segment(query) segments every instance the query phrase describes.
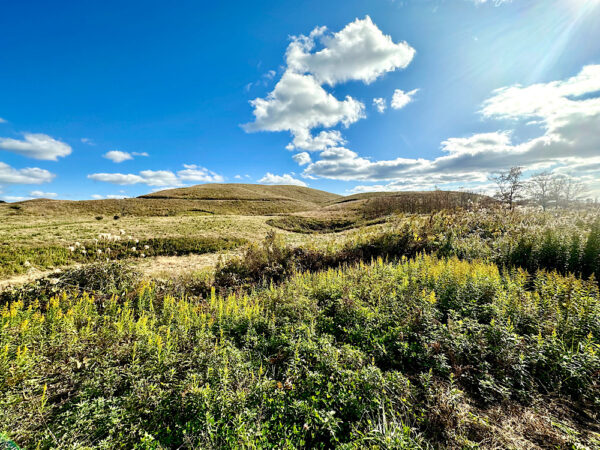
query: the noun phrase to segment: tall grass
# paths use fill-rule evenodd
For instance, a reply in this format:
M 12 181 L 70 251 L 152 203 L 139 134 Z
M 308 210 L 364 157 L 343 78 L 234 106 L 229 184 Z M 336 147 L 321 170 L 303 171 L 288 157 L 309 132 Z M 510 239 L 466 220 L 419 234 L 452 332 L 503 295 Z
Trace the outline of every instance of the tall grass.
M 491 423 L 487 412 L 497 404 L 512 412 L 519 405 L 531 414 L 552 418 L 537 430 L 551 446 L 599 445 L 592 428 L 600 407 L 600 296 L 597 283 L 542 270 L 532 277 L 520 269 L 504 271 L 492 264 L 422 256 L 392 264 L 380 260 L 316 273 L 298 272 L 282 284 L 248 294 L 220 296 L 213 291 L 205 300 L 159 296 L 152 283 L 143 283 L 127 296 L 62 293 L 42 302 L 13 301 L 0 308 L 0 430 L 25 448 L 99 447 L 104 448 L 299 448 L 360 448 L 372 446 L 402 448 L 486 446 L 508 447 L 516 436 L 523 445 L 535 446 L 535 437 Z M 563 404 L 560 414 L 544 408 L 541 402 Z
M 92 241 L 84 242 L 77 246 L 60 246 L 54 245 L 43 247 L 13 246 L 0 246 L 0 276 L 4 276 L 28 272 L 31 266 L 40 269 L 48 269 L 74 263 L 84 263 L 131 258 L 158 256 L 170 256 L 208 253 L 235 248 L 246 243 L 245 239 L 236 238 L 190 237 L 171 237 L 113 241 L 98 239 Z
M 311 245 L 296 247 L 287 246 L 272 232 L 261 245 L 255 244 L 250 245 L 243 256 L 218 267 L 215 276 L 215 284 L 221 288 L 248 287 L 264 282 L 278 282 L 297 271 L 316 271 L 347 264 L 366 262 L 379 257 L 390 260 L 415 256 L 420 253 L 428 253 L 443 257 L 455 256 L 465 260 L 482 259 L 506 268 L 519 267 L 534 273 L 538 270 L 555 270 L 563 274 L 572 273 L 585 278 L 593 276 L 598 280 L 600 276 L 600 218 L 596 215 L 562 213 L 554 217 L 548 214 L 528 218 L 515 214 L 507 217 L 497 213 L 465 212 L 461 214 L 438 213 L 427 216 L 420 215 L 403 217 L 399 222 L 376 230 L 362 229 L 326 247 Z

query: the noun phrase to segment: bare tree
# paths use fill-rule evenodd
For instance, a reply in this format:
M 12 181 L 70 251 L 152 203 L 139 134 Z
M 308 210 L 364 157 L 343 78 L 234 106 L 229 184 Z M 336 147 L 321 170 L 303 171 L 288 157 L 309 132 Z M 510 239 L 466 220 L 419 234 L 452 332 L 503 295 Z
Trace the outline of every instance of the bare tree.
M 572 203 L 580 199 L 581 195 L 585 192 L 585 185 L 577 179 L 569 176 L 560 175 L 558 176 L 552 177 L 550 184 L 550 197 L 556 206 L 557 207 L 561 206 L 566 208 L 572 205 Z
M 545 171 L 532 176 L 527 183 L 527 190 L 533 201 L 542 207 L 544 211 L 546 210 L 549 205 L 552 198 L 554 176 L 549 171 Z
M 514 208 L 514 203 L 522 197 L 522 192 L 525 186 L 522 180 L 522 167 L 511 167 L 509 170 L 501 171 L 491 177 L 491 180 L 497 184 L 498 188 L 496 195 L 497 198 L 503 202 L 508 204 L 512 211 Z
M 549 195 L 552 202 L 557 208 L 561 205 L 564 191 L 565 187 L 565 177 L 560 175 L 552 178 L 550 182 L 550 193 Z
M 567 207 L 571 206 L 574 202 L 578 201 L 585 190 L 585 187 L 583 183 L 577 179 L 572 177 L 566 177 L 564 185 L 564 193 L 563 197 L 565 202 L 565 206 Z

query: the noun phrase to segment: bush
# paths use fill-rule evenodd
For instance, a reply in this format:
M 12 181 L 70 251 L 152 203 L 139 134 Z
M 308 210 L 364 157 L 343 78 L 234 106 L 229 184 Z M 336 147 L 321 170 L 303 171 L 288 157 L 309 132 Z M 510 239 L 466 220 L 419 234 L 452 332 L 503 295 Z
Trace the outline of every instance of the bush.
M 54 296 L 66 292 L 86 292 L 97 295 L 122 294 L 135 288 L 139 282 L 141 275 L 129 266 L 120 262 L 98 262 L 58 272 L 49 276 L 21 286 L 0 292 L 0 306 L 11 302 L 20 301 L 30 304 L 36 300 L 47 301 Z
M 298 273 L 280 285 L 246 295 L 210 296 L 203 301 L 186 298 L 159 297 L 152 284 L 142 283 L 126 298 L 104 296 L 95 299 L 82 292 L 65 292 L 40 302 L 15 301 L 0 308 L 0 432 L 27 448 L 103 447 L 108 448 L 316 448 L 359 448 L 376 446 L 405 448 L 478 447 L 535 447 L 541 442 L 563 447 L 598 447 L 594 432 L 600 405 L 600 295 L 597 284 L 542 271 L 531 279 L 521 270 L 503 273 L 493 264 L 423 256 L 393 264 L 380 261 L 316 273 Z M 106 277 L 106 269 L 72 274 L 70 280 L 83 283 L 87 276 Z M 277 259 L 277 249 L 268 248 L 271 255 Z

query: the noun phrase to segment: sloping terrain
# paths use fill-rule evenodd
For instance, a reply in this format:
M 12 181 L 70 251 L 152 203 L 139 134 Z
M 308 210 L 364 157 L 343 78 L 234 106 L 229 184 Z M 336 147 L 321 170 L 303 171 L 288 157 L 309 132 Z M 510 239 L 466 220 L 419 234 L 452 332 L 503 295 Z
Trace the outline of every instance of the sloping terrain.
M 487 196 L 473 193 L 452 191 L 407 191 L 405 192 L 375 192 L 355 194 L 336 199 L 330 202 L 322 208 L 322 213 L 328 213 L 332 215 L 356 216 L 369 219 L 381 217 L 394 213 L 429 213 L 446 209 L 463 208 L 469 208 L 477 204 L 482 205 L 489 205 L 495 203 L 495 200 Z
M 138 198 L 163 199 L 213 200 L 237 200 L 260 201 L 292 201 L 316 204 L 324 204 L 342 198 L 342 196 L 324 191 L 298 186 L 294 186 L 247 184 L 204 184 L 190 187 L 165 190 L 141 196 Z
M 299 186 L 272 186 L 237 184 L 208 184 L 184 188 L 161 191 L 136 198 L 74 201 L 39 199 L 3 205 L 0 206 L 0 211 L 37 215 L 72 215 L 167 216 L 186 214 L 216 214 L 261 215 L 296 212 L 315 209 L 342 196 Z

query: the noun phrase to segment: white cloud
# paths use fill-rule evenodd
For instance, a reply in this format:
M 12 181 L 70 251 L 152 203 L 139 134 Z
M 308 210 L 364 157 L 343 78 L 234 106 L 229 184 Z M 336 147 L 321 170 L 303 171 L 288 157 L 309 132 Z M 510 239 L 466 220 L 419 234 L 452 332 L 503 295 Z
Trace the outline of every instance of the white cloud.
M 383 180 L 396 178 L 422 164 L 425 160 L 420 160 L 401 158 L 393 159 L 395 160 L 373 162 L 368 159 L 361 157 L 355 152 L 343 147 L 328 148 L 320 154 L 320 160 L 310 164 L 303 173 L 305 176 L 322 177 L 343 180 Z
M 393 180 L 387 185 L 377 185 L 377 189 L 420 188 L 444 183 L 450 185 L 460 183 L 482 186 L 490 173 L 514 165 L 522 166 L 527 170 L 551 169 L 587 180 L 596 196 L 600 193 L 600 135 L 600 96 L 600 65 L 584 67 L 578 75 L 565 80 L 527 86 L 516 85 L 496 90 L 488 100 L 484 102 L 481 112 L 485 118 L 510 120 L 526 124 L 533 122 L 543 130 L 541 135 L 518 142 L 512 131 L 500 131 L 446 139 L 441 145 L 443 155 L 433 159 L 397 159 L 385 161 L 372 161 L 344 148 L 328 149 L 321 154 L 321 159 L 307 166 L 305 175 L 347 180 Z M 373 186 L 357 186 L 357 190 L 369 189 Z
M 50 182 L 54 179 L 55 175 L 45 169 L 35 168 L 16 169 L 3 162 L 0 162 L 0 184 L 40 184 Z
M 319 126 L 330 128 L 341 123 L 347 126 L 357 121 L 364 116 L 364 104 L 348 96 L 341 102 L 320 86 L 312 75 L 303 75 L 287 71 L 278 82 L 274 89 L 265 99 L 261 98 L 254 99 L 250 102 L 254 109 L 255 122 L 244 125 L 245 131 L 290 131 L 295 134 L 304 132 Z
M 129 196 L 122 194 L 110 194 L 104 195 L 96 194 L 92 194 L 91 197 L 96 200 L 105 199 L 120 199 L 129 198 Z
M 1 117 L 0 118 L 0 123 L 6 123 L 7 121 Z
M 293 176 L 289 174 L 277 175 L 267 172 L 258 182 L 271 185 L 293 185 L 306 187 L 307 185 L 306 183 L 293 177 Z
M 409 104 L 413 100 L 413 96 L 419 91 L 419 89 L 415 89 L 408 92 L 405 92 L 400 89 L 396 89 L 393 94 L 391 104 L 392 109 L 400 109 L 404 107 Z
M 112 161 L 115 163 L 119 163 L 123 162 L 127 160 L 131 160 L 134 158 L 133 157 L 130 153 L 122 151 L 117 150 L 113 150 L 104 154 L 103 157 Z
M 512 0 L 470 0 L 477 5 L 485 4 L 488 3 L 492 3 L 496 6 L 499 6 L 503 4 L 512 2 Z
M 385 99 L 383 98 L 374 98 L 373 100 L 373 104 L 379 113 L 384 113 L 387 107 L 387 103 Z
M 293 142 L 286 147 L 290 150 L 296 149 L 318 151 L 331 147 L 343 145 L 344 141 L 339 131 L 323 130 L 316 136 L 311 136 L 314 128 L 331 128 L 341 125 L 347 127 L 365 117 L 363 103 L 347 95 L 342 101 L 323 88 L 324 83 L 330 86 L 350 80 L 359 80 L 369 84 L 384 74 L 408 66 L 416 51 L 405 42 L 394 43 L 390 36 L 384 35 L 368 16 L 350 23 L 337 33 L 328 33 L 325 27 L 317 27 L 307 36 L 293 37 L 286 52 L 287 67 L 273 90 L 264 98 L 256 98 L 249 103 L 253 106 L 254 121 L 242 126 L 247 132 L 264 131 L 289 131 L 293 136 Z
M 33 199 L 31 197 L 19 196 L 14 196 L 8 195 L 6 196 L 2 196 L 2 199 L 8 202 L 19 202 L 29 200 Z
M 147 170 L 134 174 L 110 173 L 98 173 L 88 175 L 88 179 L 122 185 L 144 184 L 152 186 L 180 185 L 179 181 L 174 173 L 170 171 L 162 170 L 155 171 L 151 170 Z
M 584 67 L 578 75 L 568 79 L 527 86 L 511 86 L 496 90 L 489 99 L 484 102 L 481 112 L 485 118 L 508 120 L 541 128 L 543 134 L 519 142 L 513 131 L 502 131 L 474 134 L 470 136 L 449 138 L 441 143 L 443 155 L 433 159 L 398 159 L 386 161 L 372 161 L 344 148 L 329 149 L 321 154 L 321 159 L 308 165 L 304 172 L 304 176 L 323 177 L 336 179 L 373 181 L 390 180 L 387 185 L 357 186 L 354 190 L 360 192 L 367 190 L 408 190 L 432 188 L 436 185 L 455 188 L 461 185 L 472 188 L 491 190 L 486 181 L 490 173 L 512 166 L 519 165 L 530 171 L 547 169 L 579 178 L 588 184 L 590 195 L 600 195 L 600 133 L 600 65 Z
M 335 130 L 329 131 L 322 130 L 317 136 L 312 136 L 308 130 L 300 130 L 302 131 L 295 132 L 293 141 L 285 147 L 289 150 L 300 149 L 311 151 L 320 151 L 330 147 L 342 145 L 346 142 L 339 131 Z
M 289 46 L 286 54 L 288 68 L 299 74 L 311 73 L 320 84 L 327 84 L 332 86 L 338 83 L 353 80 L 359 80 L 369 84 L 385 73 L 406 67 L 413 59 L 415 50 L 405 42 L 394 43 L 391 37 L 383 34 L 379 28 L 373 23 L 370 17 L 366 15 L 365 19 L 357 19 L 347 25 L 340 31 L 331 35 L 326 33 L 323 27 L 317 28 L 308 36 L 302 36 L 295 38 Z M 312 53 L 317 37 L 324 46 L 321 50 Z
M 203 167 L 201 167 L 194 165 L 188 165 L 184 164 L 185 170 L 181 170 L 177 172 L 178 177 L 182 180 L 186 181 L 203 182 L 207 183 L 222 182 L 224 181 L 224 178 L 220 175 Z
M 301 166 L 306 165 L 311 163 L 312 161 L 310 154 L 307 152 L 303 152 L 296 154 L 292 157 L 297 164 Z
M 83 137 L 85 138 L 83 138 L 80 139 L 82 143 L 94 146 L 95 144 L 92 139 Z
M 135 156 L 148 157 L 150 155 L 146 152 L 130 152 L 132 153 L 117 150 L 113 150 L 104 154 L 103 157 L 112 161 L 116 163 L 120 163 L 129 160 L 133 160 Z
M 30 196 L 34 198 L 54 198 L 58 197 L 58 193 L 48 192 L 44 192 L 39 190 L 35 190 L 30 192 Z
M 196 182 L 220 182 L 224 180 L 222 176 L 205 168 L 194 165 L 184 165 L 184 169 L 177 171 L 177 173 L 167 170 L 147 170 L 141 171 L 137 174 L 109 173 L 97 173 L 86 176 L 93 180 L 122 185 L 145 184 L 151 186 L 165 186 L 182 187 L 184 183 L 189 181 Z
M 6 150 L 12 152 L 36 159 L 45 160 L 51 160 L 55 161 L 60 157 L 64 157 L 70 154 L 72 150 L 70 146 L 47 135 L 43 134 L 39 134 L 25 133 L 23 140 L 8 138 L 0 138 L 0 149 Z

